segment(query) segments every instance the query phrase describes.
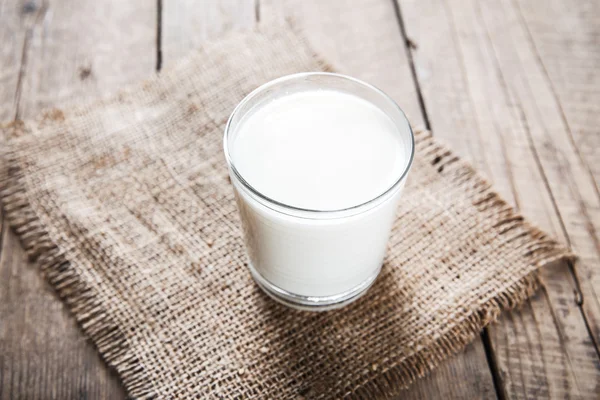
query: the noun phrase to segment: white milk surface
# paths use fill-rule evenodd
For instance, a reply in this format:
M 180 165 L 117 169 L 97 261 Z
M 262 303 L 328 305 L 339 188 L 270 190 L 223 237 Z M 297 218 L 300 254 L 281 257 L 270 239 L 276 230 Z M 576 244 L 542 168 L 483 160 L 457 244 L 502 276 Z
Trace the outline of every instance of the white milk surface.
M 407 152 L 396 125 L 384 112 L 369 102 L 353 95 L 332 90 L 308 90 L 278 97 L 248 113 L 240 123 L 230 150 L 232 162 L 246 182 L 263 195 L 282 204 L 304 209 L 326 211 L 342 210 L 363 204 L 383 194 L 400 178 L 408 162 Z M 352 215 L 332 218 L 330 213 L 308 213 L 301 216 L 275 210 L 259 200 L 234 179 L 250 260 L 256 271 L 272 284 L 291 293 L 308 296 L 334 296 L 351 290 L 377 274 L 382 263 L 401 188 L 385 196 L 367 211 Z

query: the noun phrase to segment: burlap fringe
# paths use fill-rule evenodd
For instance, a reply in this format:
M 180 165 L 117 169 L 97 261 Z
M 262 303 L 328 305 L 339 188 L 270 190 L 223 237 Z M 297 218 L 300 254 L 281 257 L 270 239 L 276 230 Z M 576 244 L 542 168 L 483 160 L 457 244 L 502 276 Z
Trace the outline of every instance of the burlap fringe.
M 3 174 L 0 178 L 0 199 L 7 220 L 19 239 L 31 261 L 35 261 L 47 279 L 54 288 L 59 296 L 67 305 L 86 335 L 91 339 L 108 365 L 116 370 L 128 389 L 128 394 L 133 398 L 146 399 L 157 398 L 152 385 L 144 371 L 144 366 L 131 351 L 124 334 L 119 330 L 119 325 L 98 301 L 93 289 L 79 275 L 77 269 L 68 260 L 65 254 L 54 242 L 33 210 L 28 196 L 25 178 L 14 154 L 8 149 L 0 153 L 0 159 L 4 159 Z
M 511 310 L 520 305 L 535 293 L 541 285 L 539 272 L 537 269 L 506 289 L 499 295 L 482 304 L 475 313 L 445 333 L 442 337 L 406 358 L 399 366 L 389 369 L 373 380 L 364 382 L 358 387 L 347 393 L 344 397 L 361 399 L 388 398 L 396 396 L 418 378 L 423 377 L 448 357 L 461 351 L 480 334 L 483 329 L 498 318 L 503 311 Z M 525 236 L 531 237 L 522 247 L 524 259 L 537 268 L 558 260 L 573 260 L 577 257 L 538 229 L 532 226 L 493 190 L 490 183 L 476 173 L 472 166 L 459 158 L 448 148 L 434 139 L 429 131 L 420 130 L 415 132 L 416 144 L 420 150 L 419 154 L 437 168 L 439 173 L 454 184 L 473 187 L 471 200 L 478 208 L 484 219 L 502 214 L 502 220 L 494 226 L 500 236 L 506 236 L 509 242 Z
M 78 275 L 77 269 L 69 261 L 66 255 L 54 242 L 33 210 L 28 196 L 25 178 L 14 154 L 6 150 L 2 156 L 6 163 L 6 176 L 0 177 L 1 187 L 0 196 L 7 220 L 20 239 L 30 258 L 35 260 L 60 297 L 64 300 L 84 331 L 92 340 L 109 366 L 116 369 L 128 390 L 130 397 L 145 399 L 153 398 L 157 396 L 140 360 L 132 353 L 124 335 L 118 325 L 98 301 L 93 289 Z M 487 301 L 472 315 L 444 334 L 441 338 L 403 360 L 399 366 L 389 369 L 373 380 L 362 382 L 358 387 L 350 388 L 344 397 L 371 399 L 377 397 L 386 398 L 396 395 L 416 379 L 425 375 L 446 358 L 460 351 L 478 335 L 482 329 L 498 318 L 502 311 L 512 309 L 527 299 L 539 288 L 540 282 L 538 272 L 534 271 L 507 289 L 500 295 Z M 527 236 L 531 238 L 522 247 L 524 259 L 537 267 L 559 259 L 575 259 L 575 256 L 536 228 L 530 225 L 491 189 L 491 185 L 478 175 L 466 162 L 462 161 L 451 151 L 434 140 L 428 131 L 419 131 L 415 133 L 420 157 L 425 157 L 444 177 L 456 185 L 472 187 L 472 201 L 479 209 L 485 219 L 501 214 L 503 218 L 496 226 L 499 235 L 506 235 L 508 241 Z

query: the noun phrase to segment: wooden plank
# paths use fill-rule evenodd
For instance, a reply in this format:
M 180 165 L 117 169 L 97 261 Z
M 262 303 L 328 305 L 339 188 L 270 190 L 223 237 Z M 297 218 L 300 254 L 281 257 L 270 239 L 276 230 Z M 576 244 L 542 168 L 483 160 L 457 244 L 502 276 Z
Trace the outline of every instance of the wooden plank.
M 515 2 L 484 3 L 479 12 L 488 29 L 490 39 L 500 67 L 511 80 L 506 85 L 512 91 L 529 127 L 528 132 L 534 152 L 540 166 L 558 212 L 566 242 L 582 257 L 582 262 L 578 264 L 579 274 L 574 290 L 578 293 L 575 302 L 579 304 L 588 326 L 582 327 L 574 323 L 572 307 L 565 308 L 559 297 L 557 302 L 553 302 L 553 315 L 547 316 L 559 322 L 560 345 L 555 352 L 562 351 L 560 361 L 572 367 L 575 380 L 570 381 L 549 379 L 549 385 L 588 398 L 596 398 L 600 381 L 597 343 L 600 308 L 598 297 L 598 285 L 594 290 L 594 275 L 597 283 L 599 262 L 597 242 L 598 198 L 594 186 L 573 144 L 556 98 L 552 96 L 552 87 L 546 78 L 534 48 L 527 40 L 527 31 Z M 549 297 L 557 290 L 561 281 L 548 279 Z M 539 11 L 548 7 L 548 3 L 537 1 Z M 555 15 L 554 20 L 548 19 L 549 25 L 561 19 L 562 15 Z M 504 30 L 505 34 L 497 34 L 498 30 Z M 557 58 L 564 54 L 555 54 Z
M 171 64 L 197 47 L 204 41 L 219 37 L 227 32 L 237 30 L 252 29 L 256 24 L 257 0 L 225 0 L 215 1 L 176 0 L 163 2 L 162 23 L 162 52 L 165 65 Z
M 9 0 L 0 0 L 0 20 L 3 24 L 0 28 L 0 60 L 0 121 L 6 121 L 12 119 L 15 111 L 13 105 L 19 84 L 20 68 L 23 57 L 23 50 L 27 43 L 26 38 L 38 15 L 36 10 L 23 9 L 24 5 L 22 3 Z
M 600 165 L 597 161 L 600 156 L 600 117 L 598 110 L 600 103 L 600 31 L 600 1 L 586 1 L 568 2 L 555 0 L 544 2 L 544 7 L 539 7 L 539 1 L 516 1 L 515 11 L 520 14 L 532 51 L 536 56 L 556 100 L 569 136 L 587 168 L 593 176 L 596 186 L 600 186 Z
M 553 193 L 549 190 L 543 165 L 537 162 L 537 149 L 532 143 L 531 125 L 537 122 L 526 111 L 526 107 L 513 86 L 512 74 L 517 73 L 498 61 L 495 41 L 506 36 L 511 27 L 501 10 L 490 11 L 489 18 L 483 18 L 481 9 L 493 6 L 494 2 L 485 3 L 432 0 L 399 0 L 408 35 L 419 47 L 413 52 L 415 66 L 434 134 L 444 138 L 491 177 L 499 191 L 514 205 L 544 229 L 568 244 L 568 237 L 560 217 L 555 210 Z M 597 355 L 576 297 L 572 294 L 579 291 L 578 283 L 565 265 L 556 265 L 542 272 L 547 288 L 519 312 L 503 316 L 500 322 L 489 330 L 502 393 L 511 397 L 530 397 L 537 394 L 560 398 L 573 394 L 592 395 L 599 376 Z M 528 98 L 529 105 L 535 104 L 537 98 Z
M 534 97 L 545 96 L 546 101 L 536 109 L 542 129 L 533 131 L 541 162 L 544 166 L 571 245 L 582 256 L 579 268 L 579 283 L 583 292 L 583 307 L 598 349 L 600 341 L 600 166 L 597 161 L 600 156 L 600 46 L 600 3 L 596 1 L 583 1 L 570 4 L 553 0 L 548 2 L 509 2 L 505 7 L 515 24 L 520 26 L 518 39 L 523 41 L 520 47 L 521 63 L 528 66 L 535 76 L 529 83 L 530 90 L 526 95 Z M 547 112 L 551 113 L 552 121 L 548 121 Z
M 413 124 L 423 124 L 425 119 L 422 114 L 406 51 L 406 44 L 398 24 L 393 3 L 385 0 L 367 0 L 355 1 L 347 0 L 334 2 L 289 0 L 282 2 L 262 0 L 261 5 L 261 15 L 271 13 L 276 16 L 290 17 L 303 29 L 315 50 L 324 55 L 340 71 L 367 81 L 383 89 L 394 98 L 407 113 Z M 401 394 L 402 399 L 439 398 L 487 398 L 494 397 L 494 386 L 487 362 L 482 342 L 478 339 L 460 355 L 452 358 L 443 363 L 427 377 L 417 382 Z
M 137 1 L 123 2 L 116 0 L 98 2 L 87 0 L 72 2 L 63 0 L 35 1 L 1 0 L 0 5 L 0 37 L 3 43 L 0 53 L 0 117 L 11 120 L 16 114 L 24 118 L 34 116 L 43 106 L 49 106 L 70 98 L 94 96 L 137 78 L 153 74 L 156 55 L 155 47 L 156 11 L 154 2 Z M 57 399 L 76 398 L 119 399 L 127 396 L 115 374 L 108 369 L 91 343 L 84 338 L 74 320 L 33 265 L 29 263 L 16 238 L 3 223 L 0 244 L 0 398 Z

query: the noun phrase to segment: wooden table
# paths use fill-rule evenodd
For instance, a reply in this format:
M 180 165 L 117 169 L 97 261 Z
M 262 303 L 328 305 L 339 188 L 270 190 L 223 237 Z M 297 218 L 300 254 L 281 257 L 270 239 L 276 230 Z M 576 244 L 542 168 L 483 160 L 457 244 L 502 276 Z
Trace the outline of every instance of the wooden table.
M 42 108 L 74 97 L 89 98 L 149 76 L 170 65 L 205 39 L 217 37 L 233 29 L 247 29 L 283 16 L 292 16 L 297 24 L 305 29 L 314 47 L 342 72 L 367 80 L 388 92 L 405 110 L 414 124 L 428 126 L 489 177 L 503 196 L 529 218 L 578 253 L 582 259 L 575 265 L 558 264 L 544 270 L 545 287 L 518 312 L 505 314 L 461 354 L 449 360 L 405 392 L 402 398 L 598 398 L 600 394 L 600 189 L 600 1 L 551 0 L 285 0 L 196 1 L 192 0 L 0 0 L 0 120 L 32 117 Z M 116 375 L 108 369 L 34 266 L 28 263 L 13 233 L 1 222 L 0 275 L 0 397 L 42 399 L 118 399 L 127 396 Z

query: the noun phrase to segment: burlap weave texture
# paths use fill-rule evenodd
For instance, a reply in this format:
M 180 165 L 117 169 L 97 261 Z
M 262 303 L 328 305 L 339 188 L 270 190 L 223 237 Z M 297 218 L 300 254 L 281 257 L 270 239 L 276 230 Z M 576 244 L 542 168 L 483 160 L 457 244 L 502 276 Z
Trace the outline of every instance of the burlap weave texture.
M 297 312 L 272 302 L 255 286 L 247 269 L 240 224 L 222 150 L 222 131 L 229 114 L 245 94 L 264 82 L 290 73 L 330 69 L 306 44 L 300 35 L 283 28 L 263 28 L 254 32 L 236 34 L 206 45 L 158 78 L 86 106 L 48 110 L 36 120 L 6 124 L 0 187 L 6 216 L 28 250 L 106 360 L 118 373 L 133 398 L 338 398 L 348 395 L 367 398 L 392 394 L 461 349 L 504 309 L 510 309 L 531 295 L 538 286 L 537 269 L 546 263 L 572 255 L 513 211 L 474 170 L 425 132 L 416 132 L 417 155 L 401 203 L 382 274 L 364 298 L 341 310 L 322 313 Z

